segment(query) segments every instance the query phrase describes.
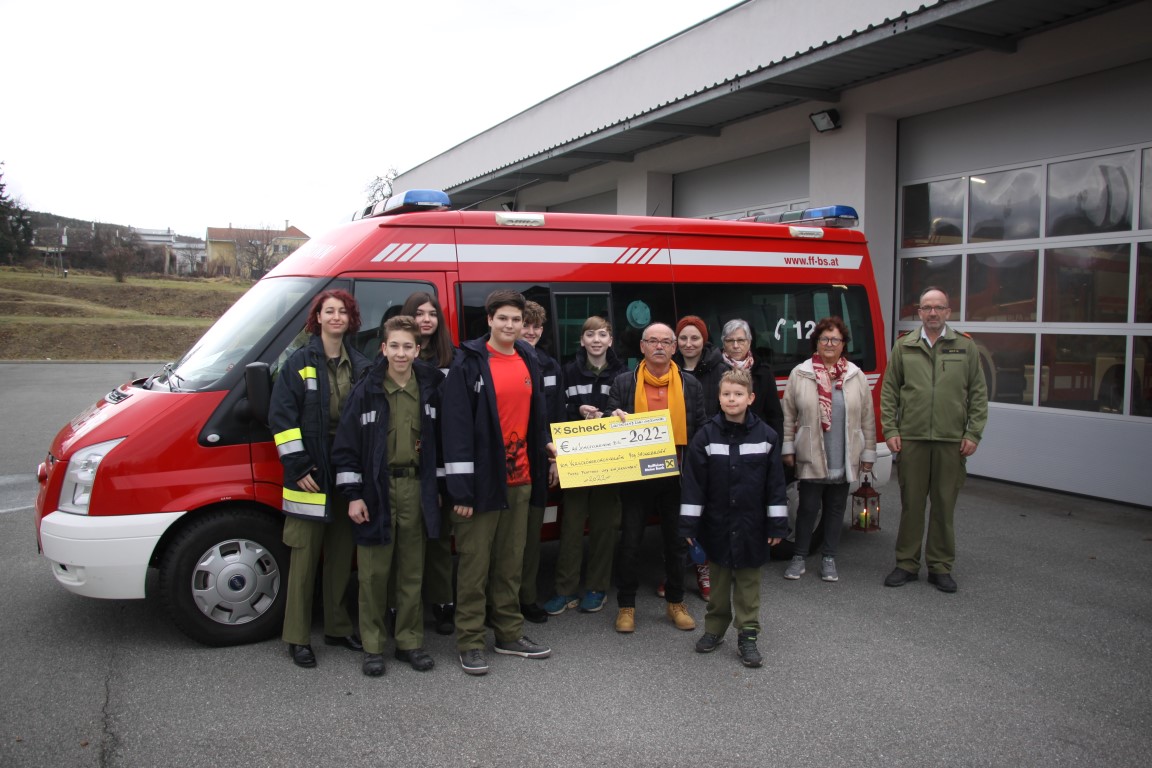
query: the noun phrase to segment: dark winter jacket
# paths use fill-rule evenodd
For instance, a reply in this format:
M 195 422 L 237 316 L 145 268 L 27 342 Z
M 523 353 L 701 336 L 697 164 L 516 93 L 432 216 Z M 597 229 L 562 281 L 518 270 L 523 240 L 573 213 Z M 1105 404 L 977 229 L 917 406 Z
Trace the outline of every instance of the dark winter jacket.
M 691 442 L 694 435 L 707 419 L 704 409 L 702 386 L 694 376 L 688 375 L 678 368 L 682 381 L 685 400 L 685 412 L 687 432 L 687 441 Z M 625 371 L 617 376 L 612 383 L 606 409 L 604 411 L 606 415 L 617 409 L 630 413 L 634 412 L 637 381 L 637 371 Z
M 721 375 L 731 367 L 724 361 L 722 352 L 711 344 L 706 343 L 695 368 L 688 372 L 695 376 L 703 386 L 705 412 L 709 418 L 719 412 L 719 383 Z M 678 351 L 672 358 L 683 370 L 683 355 Z
M 388 451 L 388 433 L 392 422 L 388 399 L 383 387 L 388 365 L 388 359 L 381 357 L 354 390 L 343 410 L 332 454 L 337 489 L 350 501 L 362 499 L 366 503 L 369 521 L 353 525 L 357 545 L 381 545 L 389 543 L 391 536 L 390 482 L 391 478 Z M 440 519 L 437 484 L 436 449 L 438 430 L 439 386 L 445 377 L 438 369 L 422 361 L 415 361 L 413 371 L 419 391 L 420 421 L 419 468 L 422 513 L 428 538 L 438 538 L 440 534 Z
M 331 395 L 323 342 L 319 336 L 312 336 L 306 345 L 292 354 L 279 373 L 272 391 L 269 412 L 269 424 L 284 471 L 284 481 L 282 509 L 287 514 L 305 519 L 329 521 L 332 512 L 327 493 L 334 488 L 334 477 L 329 452 L 329 412 Z M 352 382 L 358 382 L 372 363 L 353 348 L 346 336 L 344 345 L 352 365 Z M 320 488 L 321 493 L 310 493 L 301 489 L 297 482 L 310 472 Z
M 769 363 L 758 355 L 754 361 L 751 373 L 755 398 L 749 409 L 753 413 L 763 420 L 779 435 L 783 433 L 783 427 L 784 417 L 775 375 Z
M 729 422 L 722 413 L 709 420 L 693 439 L 683 460 L 679 533 L 686 538 L 698 539 L 710 561 L 729 568 L 749 568 L 762 566 L 769 558 L 768 538 L 782 538 L 788 535 L 788 511 L 779 437 L 764 421 L 749 411 L 743 423 Z
M 565 420 L 577 420 L 583 418 L 579 408 L 584 405 L 590 405 L 607 415 L 607 406 L 612 383 L 616 376 L 627 371 L 626 367 L 610 347 L 607 352 L 604 369 L 598 373 L 589 369 L 586 349 L 581 348 L 577 352 L 575 358 L 563 367 L 563 379 L 565 386 Z
M 562 369 L 558 361 L 539 348 L 534 348 L 540 365 L 542 377 L 547 418 L 549 422 L 561 422 L 565 420 L 564 399 L 564 381 Z
M 442 386 L 442 422 L 444 468 L 448 492 L 454 504 L 472 507 L 474 513 L 507 508 L 507 474 L 504 443 L 488 359 L 487 336 L 463 343 Z M 533 385 L 527 445 L 531 483 L 531 505 L 544 506 L 547 499 L 548 456 L 545 445 L 550 441 L 540 365 L 533 348 L 525 342 L 517 341 L 514 347 L 527 366 Z

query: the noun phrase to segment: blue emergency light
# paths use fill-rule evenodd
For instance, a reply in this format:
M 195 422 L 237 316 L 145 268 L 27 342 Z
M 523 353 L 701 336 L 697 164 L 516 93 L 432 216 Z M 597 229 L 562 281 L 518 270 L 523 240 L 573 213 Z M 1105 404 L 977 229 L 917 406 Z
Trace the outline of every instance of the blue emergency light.
M 396 194 L 354 213 L 352 219 L 358 219 L 419 211 L 437 211 L 449 209 L 451 204 L 448 195 L 441 190 L 427 189 L 413 189 Z
M 788 224 L 840 228 L 854 227 L 858 225 L 858 213 L 853 207 L 842 205 L 828 206 L 774 214 L 768 214 L 741 219 L 741 221 L 749 221 L 759 223 Z

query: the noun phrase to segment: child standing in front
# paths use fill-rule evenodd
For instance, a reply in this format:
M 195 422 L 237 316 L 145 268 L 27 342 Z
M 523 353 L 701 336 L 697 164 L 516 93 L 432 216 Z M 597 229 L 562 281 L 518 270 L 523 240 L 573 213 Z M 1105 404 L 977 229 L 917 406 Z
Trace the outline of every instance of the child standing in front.
M 720 409 L 691 440 L 683 462 L 680 532 L 691 543 L 698 540 L 711 564 L 712 587 L 705 618 L 705 631 L 694 647 L 698 653 L 710 653 L 720 645 L 730 624 L 738 630 L 738 654 L 746 667 L 760 667 L 763 661 L 758 649 L 761 567 L 769 558 L 769 549 L 788 533 L 787 503 L 779 435 L 748 408 L 755 399 L 750 375 L 744 370 L 729 370 L 721 376 L 719 395 Z

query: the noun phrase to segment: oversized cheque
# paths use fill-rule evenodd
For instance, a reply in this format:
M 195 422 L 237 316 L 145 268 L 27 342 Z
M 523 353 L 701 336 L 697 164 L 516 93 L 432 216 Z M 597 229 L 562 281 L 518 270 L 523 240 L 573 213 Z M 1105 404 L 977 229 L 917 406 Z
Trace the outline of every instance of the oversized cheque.
M 550 424 L 553 441 L 557 451 L 557 463 L 561 488 L 570 488 L 631 481 L 678 474 L 679 470 L 668 409 L 630 415 L 625 423 L 615 417 Z

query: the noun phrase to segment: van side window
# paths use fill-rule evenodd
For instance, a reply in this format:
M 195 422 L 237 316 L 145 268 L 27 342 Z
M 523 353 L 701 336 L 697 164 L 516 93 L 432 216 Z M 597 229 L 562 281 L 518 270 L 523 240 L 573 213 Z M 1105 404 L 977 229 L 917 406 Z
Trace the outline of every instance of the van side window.
M 871 335 L 872 324 L 866 288 L 860 286 L 781 284 L 676 284 L 676 304 L 680 315 L 695 314 L 707 321 L 712 342 L 719 348 L 721 330 L 727 321 L 738 318 L 749 322 L 753 332 L 753 354 L 768 360 L 778 376 L 785 376 L 793 367 L 812 355 L 811 335 L 818 320 L 830 315 L 840 315 L 849 329 L 851 340 L 845 354 L 865 371 L 873 371 L 876 367 L 875 341 Z
M 485 300 L 491 292 L 498 289 L 518 291 L 525 296 L 526 300 L 535 301 L 545 308 L 547 319 L 542 337 L 538 343 L 539 348 L 556 358 L 556 333 L 555 310 L 552 304 L 551 291 L 548 284 L 514 283 L 461 283 L 458 287 L 459 324 L 459 342 L 481 337 L 489 333 Z
M 359 279 L 355 281 L 353 294 L 357 301 L 361 317 L 361 328 L 352 342 L 353 346 L 372 361 L 380 351 L 382 340 L 381 327 L 386 320 L 400 313 L 404 303 L 412 293 L 423 291 L 436 296 L 437 292 L 432 284 L 422 281 L 391 281 Z
M 646 326 L 655 322 L 665 323 L 674 328 L 678 319 L 672 286 L 665 284 L 639 283 L 613 283 L 611 301 L 614 342 L 614 350 L 630 369 L 634 369 L 641 358 L 640 347 L 641 333 Z

